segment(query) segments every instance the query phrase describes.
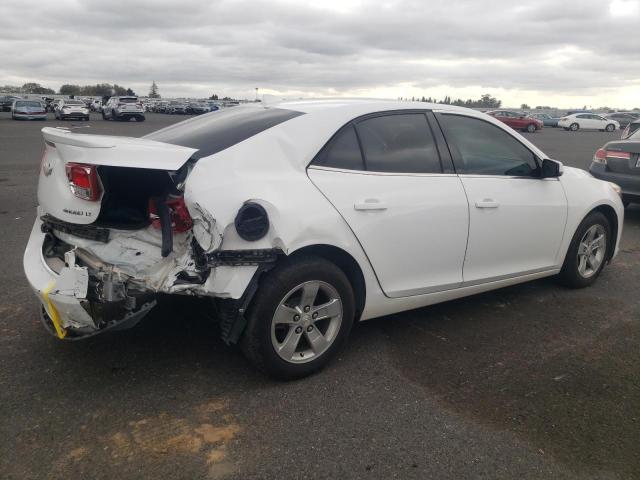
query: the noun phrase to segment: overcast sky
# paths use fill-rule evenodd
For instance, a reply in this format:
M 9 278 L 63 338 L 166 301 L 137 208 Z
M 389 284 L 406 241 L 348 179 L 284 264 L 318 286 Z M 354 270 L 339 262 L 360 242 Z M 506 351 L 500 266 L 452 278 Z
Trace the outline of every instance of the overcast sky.
M 640 42 L 637 35 L 640 23 L 640 0 L 433 0 L 363 1 L 354 0 L 288 1 L 236 0 L 3 0 L 0 4 L 0 84 L 21 84 L 32 80 L 57 90 L 62 83 L 86 84 L 105 82 L 131 87 L 139 94 L 146 94 L 153 79 L 164 96 L 208 96 L 214 93 L 242 98 L 255 98 L 255 90 L 285 96 L 362 96 L 390 98 L 420 96 L 475 98 L 488 91 L 510 106 L 549 104 L 562 107 L 591 106 L 640 107 Z

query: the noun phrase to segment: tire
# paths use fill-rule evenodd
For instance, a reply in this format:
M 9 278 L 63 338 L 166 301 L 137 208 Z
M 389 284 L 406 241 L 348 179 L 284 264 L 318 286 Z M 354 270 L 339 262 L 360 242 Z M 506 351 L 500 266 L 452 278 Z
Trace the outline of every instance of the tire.
M 581 223 L 578 227 L 574 235 L 570 245 L 561 271 L 559 277 L 561 283 L 570 288 L 584 288 L 594 283 L 600 274 L 607 261 L 607 251 L 612 238 L 611 233 L 611 226 L 605 215 L 597 211 L 589 214 Z M 594 242 L 601 235 L 605 235 L 604 244 L 598 242 L 599 246 L 592 250 L 587 250 L 587 252 L 595 252 L 585 255 L 578 252 L 585 252 L 584 241 L 589 242 L 589 236 L 590 232 L 596 232 L 593 238 Z M 580 258 L 593 258 L 597 263 L 597 267 L 589 263 L 589 260 L 583 260 L 585 271 L 580 266 L 581 261 Z
M 263 278 L 249 307 L 247 316 L 248 324 L 239 344 L 244 354 L 258 369 L 275 378 L 289 380 L 307 376 L 320 370 L 333 358 L 347 340 L 354 321 L 354 296 L 352 288 L 344 272 L 333 263 L 316 256 L 306 255 L 286 259 Z M 334 314 L 326 318 L 318 320 L 313 320 L 313 305 L 328 305 L 332 302 L 333 307 L 324 311 Z M 326 340 L 326 336 L 331 336 L 330 341 L 321 343 L 315 348 L 311 348 L 310 338 Z M 303 300 L 302 292 L 313 292 L 316 288 L 317 295 L 310 294 L 308 298 L 316 298 L 315 303 Z M 304 303 L 311 303 L 311 309 L 305 309 Z M 278 354 L 278 346 L 285 350 Z M 275 318 L 284 319 L 284 322 L 277 322 Z M 285 354 L 287 345 L 292 348 Z
M 578 123 L 572 123 L 569 127 L 570 130 L 575 132 L 576 131 L 580 128 Z
M 529 133 L 535 133 L 536 129 L 536 125 L 534 124 L 529 124 L 528 126 L 527 124 L 526 131 Z
M 144 117 L 146 116 L 138 116 L 136 119 L 137 122 L 144 122 L 146 118 Z
M 106 116 L 104 111 L 101 112 L 103 120 L 107 120 Z
M 609 132 L 613 132 L 615 129 L 615 125 L 613 124 L 609 124 L 605 127 L 605 131 Z

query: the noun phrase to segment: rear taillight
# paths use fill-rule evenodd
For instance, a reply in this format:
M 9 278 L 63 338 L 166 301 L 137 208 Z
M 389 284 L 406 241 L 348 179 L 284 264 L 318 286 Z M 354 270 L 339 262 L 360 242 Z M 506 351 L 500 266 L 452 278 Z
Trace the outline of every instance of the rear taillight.
M 630 160 L 631 156 L 630 152 L 614 151 L 602 149 L 598 149 L 595 154 L 593 160 L 594 162 L 603 164 L 607 164 L 607 158 L 612 158 L 626 160 Z
M 630 160 L 631 156 L 632 155 L 628 152 L 618 151 L 614 151 L 608 150 L 610 151 L 606 151 L 606 157 L 626 160 Z
M 606 160 L 607 152 L 605 149 L 598 149 L 595 154 L 593 158 L 593 162 L 597 163 L 606 164 Z
M 191 229 L 193 225 L 193 222 L 185 203 L 183 197 L 175 197 L 169 196 L 165 202 L 165 203 L 169 209 L 172 229 L 175 232 L 185 232 Z M 154 201 L 150 198 L 149 205 L 150 218 L 154 228 L 161 229 L 161 224 Z
M 76 197 L 90 201 L 95 201 L 99 200 L 102 192 L 96 166 L 92 165 L 76 163 L 66 163 L 66 172 L 69 182 L 70 189 Z

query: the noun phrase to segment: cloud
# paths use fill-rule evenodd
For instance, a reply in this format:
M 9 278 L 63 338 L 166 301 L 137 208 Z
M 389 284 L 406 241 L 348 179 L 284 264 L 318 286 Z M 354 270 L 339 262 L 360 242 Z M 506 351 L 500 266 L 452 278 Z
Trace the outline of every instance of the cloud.
M 115 82 L 145 93 L 154 79 L 163 95 L 209 95 L 213 93 L 252 98 L 255 87 L 283 94 L 354 95 L 384 92 L 400 95 L 497 91 L 508 97 L 525 94 L 533 98 L 592 98 L 604 101 L 635 102 L 640 80 L 640 44 L 634 40 L 639 11 L 637 0 L 577 0 L 573 1 L 542 0 L 526 3 L 498 0 L 434 0 L 427 2 L 415 0 L 368 1 L 350 0 L 307 3 L 298 1 L 236 0 L 122 0 L 46 1 L 27 0 L 0 4 L 3 27 L 0 31 L 0 76 L 7 82 L 37 81 L 57 89 L 63 83 Z

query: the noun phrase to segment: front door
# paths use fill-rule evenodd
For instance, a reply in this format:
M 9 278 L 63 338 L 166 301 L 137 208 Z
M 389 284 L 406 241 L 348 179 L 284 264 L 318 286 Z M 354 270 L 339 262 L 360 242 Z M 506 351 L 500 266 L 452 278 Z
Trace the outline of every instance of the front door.
M 538 160 L 532 152 L 512 134 L 497 126 L 481 119 L 455 114 L 443 114 L 437 115 L 453 155 L 455 164 L 469 201 L 470 219 L 469 238 L 463 271 L 464 284 L 473 284 L 552 269 L 558 264 L 562 240 L 567 216 L 567 203 L 562 186 L 558 179 L 539 179 Z

